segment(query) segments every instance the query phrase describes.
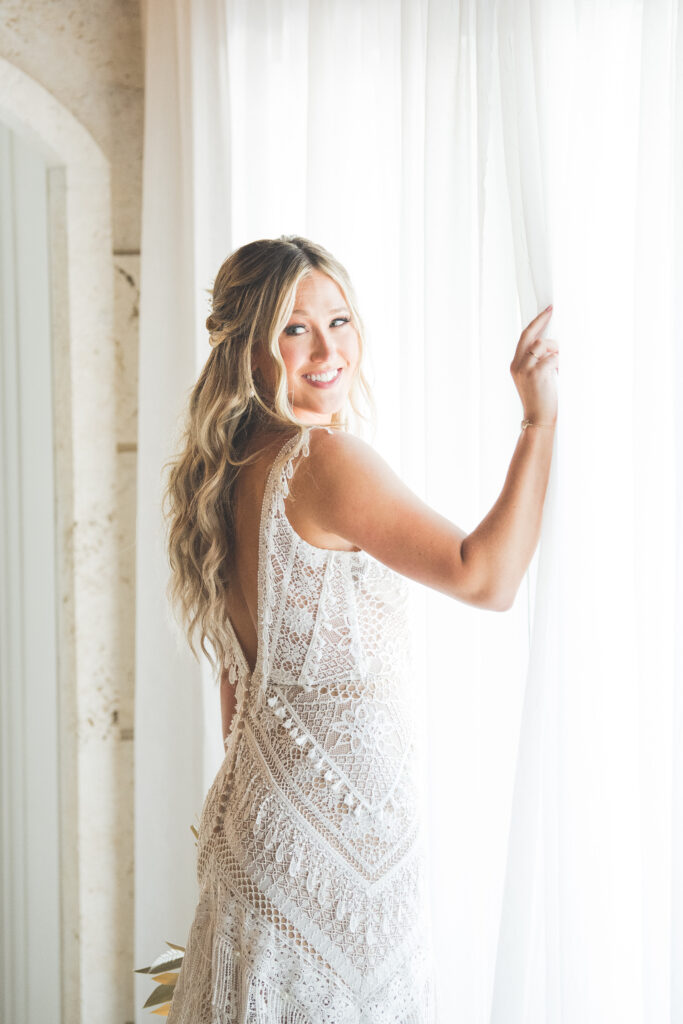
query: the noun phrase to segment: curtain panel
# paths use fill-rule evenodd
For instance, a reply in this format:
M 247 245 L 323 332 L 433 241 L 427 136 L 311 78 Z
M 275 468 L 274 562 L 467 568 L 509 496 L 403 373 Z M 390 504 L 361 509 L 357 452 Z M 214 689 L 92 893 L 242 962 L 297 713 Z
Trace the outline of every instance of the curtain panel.
M 499 495 L 517 440 L 522 409 L 508 369 L 522 328 L 552 300 L 549 335 L 560 343 L 559 413 L 540 543 L 511 611 L 485 613 L 414 585 L 415 715 L 422 735 L 423 803 L 428 823 L 439 1020 L 656 1024 L 683 1019 L 683 762 L 682 754 L 683 320 L 682 310 L 683 22 L 679 0 L 309 0 L 147 0 L 145 7 L 146 93 L 140 346 L 136 729 L 136 962 L 149 962 L 166 939 L 184 944 L 197 895 L 191 825 L 221 759 L 219 696 L 168 620 L 160 506 L 161 464 L 172 452 L 185 399 L 209 352 L 204 325 L 213 277 L 228 252 L 255 238 L 301 233 L 324 244 L 348 266 L 366 322 L 379 425 L 371 441 L 420 496 L 467 531 L 478 525 Z

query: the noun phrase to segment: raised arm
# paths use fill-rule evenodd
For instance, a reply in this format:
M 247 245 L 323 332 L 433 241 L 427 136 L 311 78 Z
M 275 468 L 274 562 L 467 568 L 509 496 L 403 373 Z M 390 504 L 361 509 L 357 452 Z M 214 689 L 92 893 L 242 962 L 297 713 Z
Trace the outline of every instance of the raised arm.
M 520 434 L 501 493 L 492 508 L 477 527 L 462 541 L 461 552 L 464 563 L 490 579 L 498 610 L 510 609 L 538 542 L 553 446 L 554 429 L 528 427 Z
M 555 379 L 558 355 L 556 344 L 539 336 L 550 317 L 546 310 L 523 331 L 510 369 L 523 402 L 524 415 L 534 423 L 522 431 L 518 439 L 502 491 L 489 513 L 469 535 L 419 499 L 368 444 L 349 434 L 312 431 L 309 458 L 301 461 L 292 485 L 293 510 L 287 512 L 298 533 L 321 531 L 352 543 L 399 573 L 468 604 L 500 612 L 510 608 L 538 541 L 550 467 L 557 407 Z

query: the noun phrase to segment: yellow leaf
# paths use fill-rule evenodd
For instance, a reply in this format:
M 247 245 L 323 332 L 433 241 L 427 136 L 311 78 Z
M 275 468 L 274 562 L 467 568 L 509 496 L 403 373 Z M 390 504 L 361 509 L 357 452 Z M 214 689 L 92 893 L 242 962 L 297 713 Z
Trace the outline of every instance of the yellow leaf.
M 170 1009 L 171 1004 L 169 1003 L 156 1009 L 149 1011 L 153 1014 L 161 1015 L 165 1017 L 169 1015 Z
M 180 946 L 172 943 L 167 940 L 166 941 L 167 945 L 174 949 L 178 951 L 185 952 L 185 947 Z
M 176 983 L 178 977 L 178 973 L 168 972 L 154 976 L 154 981 L 158 984 L 165 984 L 174 986 Z

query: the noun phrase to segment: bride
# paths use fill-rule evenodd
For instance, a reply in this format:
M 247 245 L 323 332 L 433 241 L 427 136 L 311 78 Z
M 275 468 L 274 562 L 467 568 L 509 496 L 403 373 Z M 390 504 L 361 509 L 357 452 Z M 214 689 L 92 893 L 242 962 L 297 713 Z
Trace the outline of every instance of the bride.
M 509 368 L 525 411 L 520 433 L 499 498 L 479 525 L 468 534 L 420 500 L 369 445 L 349 432 L 349 408 L 362 415 L 373 403 L 363 371 L 365 333 L 351 283 L 342 265 L 325 248 L 297 235 L 251 242 L 228 256 L 214 282 L 212 311 L 207 321 L 212 350 L 190 396 L 181 451 L 171 464 L 165 497 L 171 577 L 168 597 L 179 612 L 193 652 L 197 642 L 219 677 L 225 757 L 203 804 L 198 841 L 199 900 L 170 1011 L 170 1024 L 228 1021 L 426 1024 L 435 1020 L 421 825 L 412 767 L 411 660 L 405 586 L 406 577 L 481 609 L 508 610 L 538 543 L 557 415 L 558 346 L 544 336 L 553 309 L 545 309 L 522 332 Z

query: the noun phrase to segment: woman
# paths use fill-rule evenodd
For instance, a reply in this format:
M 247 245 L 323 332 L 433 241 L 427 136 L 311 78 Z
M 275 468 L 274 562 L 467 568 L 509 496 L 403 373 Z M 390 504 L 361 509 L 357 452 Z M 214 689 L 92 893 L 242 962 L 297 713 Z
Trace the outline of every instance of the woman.
M 557 406 L 557 346 L 541 337 L 550 317 L 549 307 L 522 334 L 510 367 L 526 416 L 501 496 L 479 526 L 469 535 L 420 501 L 369 446 L 347 431 L 349 407 L 363 417 L 371 400 L 362 369 L 364 330 L 346 270 L 324 248 L 296 235 L 246 244 L 227 259 L 216 277 L 207 325 L 213 349 L 191 395 L 183 449 L 171 466 L 167 490 L 172 602 L 179 607 L 193 652 L 195 637 L 220 674 L 221 711 L 226 754 L 202 808 L 198 837 L 199 900 L 170 1010 L 169 1023 L 259 1022 L 263 1024 L 425 1024 L 434 1020 L 422 839 L 413 774 L 407 577 L 483 609 L 508 610 L 537 544 L 551 457 Z

